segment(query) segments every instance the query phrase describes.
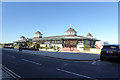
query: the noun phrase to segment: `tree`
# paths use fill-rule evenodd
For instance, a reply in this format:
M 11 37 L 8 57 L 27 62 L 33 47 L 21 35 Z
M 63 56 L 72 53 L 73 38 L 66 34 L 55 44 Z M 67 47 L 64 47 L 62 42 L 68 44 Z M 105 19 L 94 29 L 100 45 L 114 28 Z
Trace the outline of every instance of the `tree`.
M 48 49 L 48 45 L 46 45 L 45 47 L 46 51 Z
M 38 49 L 39 47 L 40 49 L 40 44 L 38 43 L 34 43 L 34 47 Z
M 60 48 L 58 45 L 57 48 L 58 52 Z
M 17 44 L 12 45 L 15 47 L 13 48 L 19 48 L 19 45 Z
M 88 45 L 84 44 L 84 50 L 90 51 L 88 50 L 90 50 L 90 47 Z

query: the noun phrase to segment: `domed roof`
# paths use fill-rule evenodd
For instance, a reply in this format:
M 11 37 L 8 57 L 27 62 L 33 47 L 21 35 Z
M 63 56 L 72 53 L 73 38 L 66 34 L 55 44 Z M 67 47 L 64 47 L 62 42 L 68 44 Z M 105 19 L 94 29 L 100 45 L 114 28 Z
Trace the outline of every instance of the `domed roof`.
M 66 32 L 73 32 L 77 33 L 73 28 L 69 28 Z
M 42 35 L 40 31 L 38 31 L 34 34 L 38 34 Z
M 19 37 L 22 38 L 26 38 L 23 36 Z
M 93 37 L 91 33 L 89 33 L 88 32 L 87 37 Z

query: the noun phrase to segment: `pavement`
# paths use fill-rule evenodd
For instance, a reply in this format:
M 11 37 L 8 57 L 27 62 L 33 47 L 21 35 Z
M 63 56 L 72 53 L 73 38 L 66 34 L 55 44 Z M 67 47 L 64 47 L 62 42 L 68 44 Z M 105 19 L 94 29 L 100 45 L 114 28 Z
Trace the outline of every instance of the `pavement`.
M 55 52 L 41 51 L 34 51 L 28 50 L 24 50 L 20 53 L 27 53 L 35 55 L 41 55 L 42 56 L 54 58 L 67 60 L 71 60 L 75 61 L 73 60 L 78 61 L 87 61 L 85 60 L 89 61 L 94 60 L 98 60 L 100 58 L 100 54 L 86 53 L 81 53 L 75 52 L 77 53 L 73 52 L 75 53 L 69 52 Z M 5 50 L 13 51 L 18 52 L 19 52 L 18 49 L 8 49 L 2 48 Z

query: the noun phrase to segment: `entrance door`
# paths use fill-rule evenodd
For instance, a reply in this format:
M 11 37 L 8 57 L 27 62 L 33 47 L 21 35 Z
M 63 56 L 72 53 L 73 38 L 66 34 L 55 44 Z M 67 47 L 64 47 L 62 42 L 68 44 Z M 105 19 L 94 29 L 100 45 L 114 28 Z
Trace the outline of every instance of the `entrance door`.
M 70 47 L 70 42 L 71 41 L 68 40 L 64 41 L 64 47 Z
M 76 45 L 77 41 L 73 40 L 68 40 L 64 41 L 64 47 L 70 47 L 68 48 L 72 47 L 74 47 L 72 48 L 76 47 Z
M 70 43 L 70 47 L 76 47 L 76 45 L 77 41 L 73 40 L 71 40 Z

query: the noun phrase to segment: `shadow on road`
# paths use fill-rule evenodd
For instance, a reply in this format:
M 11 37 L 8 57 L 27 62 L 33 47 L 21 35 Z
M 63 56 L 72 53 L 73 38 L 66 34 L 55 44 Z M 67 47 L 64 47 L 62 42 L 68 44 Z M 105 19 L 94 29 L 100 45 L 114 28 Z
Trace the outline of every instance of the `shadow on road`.
M 106 61 L 114 63 L 118 63 L 117 64 L 119 63 L 120 65 L 120 59 L 110 59 L 106 60 Z

